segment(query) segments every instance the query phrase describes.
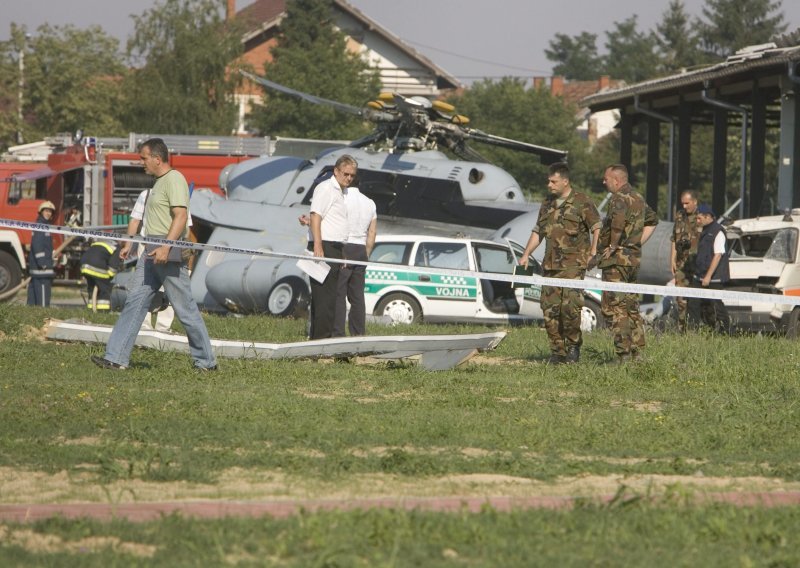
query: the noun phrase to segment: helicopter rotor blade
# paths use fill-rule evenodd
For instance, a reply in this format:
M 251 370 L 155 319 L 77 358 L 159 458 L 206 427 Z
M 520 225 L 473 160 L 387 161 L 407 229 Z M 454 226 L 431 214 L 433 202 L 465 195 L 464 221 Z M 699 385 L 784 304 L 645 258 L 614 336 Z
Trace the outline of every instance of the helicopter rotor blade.
M 567 152 L 547 147 L 532 144 L 486 133 L 476 129 L 469 129 L 465 128 L 464 130 L 467 137 L 472 140 L 488 144 L 538 155 L 542 164 L 549 164 L 565 160 L 567 156 Z
M 378 122 L 392 122 L 398 119 L 392 113 L 383 111 L 377 111 L 370 108 L 358 107 L 344 103 L 308 94 L 271 81 L 267 79 L 253 74 L 239 68 L 240 74 L 265 87 L 313 104 L 328 106 L 338 111 L 361 117 L 368 120 L 372 120 Z

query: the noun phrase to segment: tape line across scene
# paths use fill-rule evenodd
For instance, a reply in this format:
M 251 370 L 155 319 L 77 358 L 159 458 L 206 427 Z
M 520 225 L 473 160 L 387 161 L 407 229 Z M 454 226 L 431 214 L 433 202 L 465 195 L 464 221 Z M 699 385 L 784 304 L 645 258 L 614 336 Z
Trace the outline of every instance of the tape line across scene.
M 687 297 L 706 299 L 716 299 L 734 302 L 757 303 L 788 305 L 800 305 L 800 296 L 794 296 L 725 290 L 679 287 L 667 285 L 652 285 L 602 281 L 598 279 L 576 280 L 549 278 L 537 275 L 529 276 L 521 276 L 499 273 L 490 273 L 441 268 L 430 268 L 402 265 L 403 271 L 412 273 L 466 277 L 521 284 L 641 294 L 660 296 Z M 132 242 L 144 244 L 166 245 L 200 251 L 213 251 L 226 253 L 268 257 L 288 260 L 313 259 L 327 262 L 396 270 L 399 265 L 339 259 L 256 249 L 166 239 L 153 237 L 131 236 L 94 229 L 83 229 L 5 219 L 0 219 L 0 227 L 24 230 L 55 233 L 64 235 Z

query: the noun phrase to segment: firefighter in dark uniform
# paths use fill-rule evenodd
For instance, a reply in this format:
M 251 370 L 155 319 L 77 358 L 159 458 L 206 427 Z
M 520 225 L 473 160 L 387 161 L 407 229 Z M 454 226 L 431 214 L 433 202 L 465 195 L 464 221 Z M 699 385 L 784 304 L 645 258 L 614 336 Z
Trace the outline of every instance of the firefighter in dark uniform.
M 112 280 L 119 268 L 119 248 L 114 241 L 101 239 L 96 241 L 86 250 L 81 258 L 81 273 L 87 280 L 87 308 L 97 311 L 109 311 L 111 306 Z M 97 297 L 95 302 L 92 295 L 97 288 Z
M 52 234 L 48 231 L 33 231 L 28 261 L 29 273 L 31 277 L 28 289 L 27 305 L 46 307 L 50 305 L 52 282 L 55 277 Z M 40 205 L 38 210 L 39 214 L 36 223 L 50 225 L 55 213 L 55 205 L 49 201 L 45 201 Z

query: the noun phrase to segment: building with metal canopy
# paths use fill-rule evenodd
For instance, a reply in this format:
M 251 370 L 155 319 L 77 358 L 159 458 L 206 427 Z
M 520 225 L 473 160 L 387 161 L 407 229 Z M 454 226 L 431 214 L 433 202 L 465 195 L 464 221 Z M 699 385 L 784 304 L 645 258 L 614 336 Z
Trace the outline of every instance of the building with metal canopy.
M 767 136 L 770 129 L 779 129 L 777 209 L 782 210 L 800 207 L 800 63 L 800 46 L 796 37 L 788 36 L 781 41 L 742 49 L 723 62 L 703 68 L 643 82 L 589 96 L 580 103 L 594 112 L 617 109 L 620 114 L 620 162 L 631 166 L 634 127 L 647 124 L 645 197 L 651 206 L 657 208 L 662 168 L 660 163 L 661 125 L 667 123 L 670 133 L 667 216 L 672 217 L 673 205 L 678 203 L 679 192 L 690 187 L 692 128 L 701 125 L 713 125 L 712 206 L 717 213 L 725 210 L 726 176 L 729 133 L 741 136 L 739 219 L 767 213 L 765 201 L 765 176 L 775 172 L 766 172 Z

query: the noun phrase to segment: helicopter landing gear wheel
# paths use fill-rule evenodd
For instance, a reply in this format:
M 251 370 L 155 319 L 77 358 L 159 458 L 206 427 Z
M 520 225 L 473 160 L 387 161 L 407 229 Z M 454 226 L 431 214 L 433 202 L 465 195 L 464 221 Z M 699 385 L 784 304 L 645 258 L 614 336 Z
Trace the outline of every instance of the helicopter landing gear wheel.
M 301 280 L 294 278 L 286 278 L 277 282 L 270 291 L 267 298 L 267 312 L 271 315 L 284 317 L 293 315 L 305 293 L 304 289 L 305 285 Z

